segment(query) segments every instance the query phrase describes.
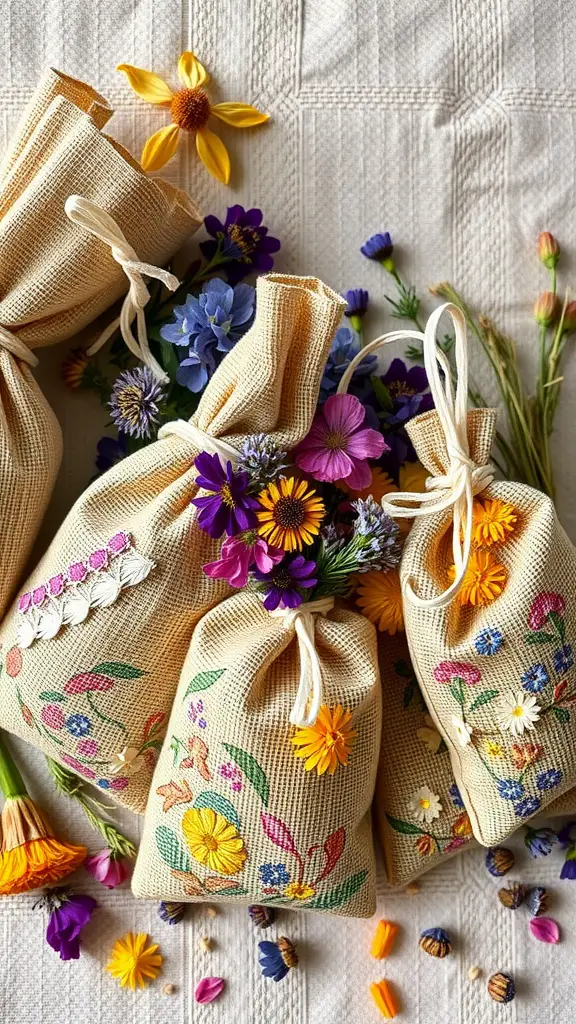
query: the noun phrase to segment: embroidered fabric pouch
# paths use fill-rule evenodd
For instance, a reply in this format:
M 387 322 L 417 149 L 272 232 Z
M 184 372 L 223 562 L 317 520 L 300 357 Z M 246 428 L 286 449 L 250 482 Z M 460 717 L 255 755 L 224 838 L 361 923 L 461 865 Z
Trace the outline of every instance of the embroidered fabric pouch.
M 196 526 L 198 510 L 190 501 L 196 494 L 194 459 L 215 437 L 237 451 L 248 433 L 266 432 L 278 446 L 292 448 L 307 433 L 315 410 L 321 374 L 334 331 L 343 311 L 343 300 L 315 279 L 269 275 L 258 280 L 256 320 L 213 375 L 185 436 L 169 435 L 126 458 L 95 481 L 78 500 L 0 628 L 0 646 L 3 653 L 3 697 L 0 707 L 0 727 L 26 738 L 133 810 L 143 811 L 155 761 L 194 625 L 203 613 L 231 591 L 227 585 L 204 575 L 200 566 L 217 558 L 219 544 Z
M 0 170 L 0 618 L 4 613 L 25 565 L 51 494 L 61 458 L 61 430 L 30 369 L 37 361 L 32 351 L 73 336 L 128 290 L 128 280 L 120 264 L 113 258 L 109 245 L 84 231 L 64 213 L 67 197 L 78 192 L 114 218 L 141 260 L 163 264 L 181 245 L 185 238 L 199 226 L 201 216 L 186 195 L 167 183 L 147 177 L 132 158 L 100 131 L 113 113 L 106 100 L 87 85 L 51 69 L 46 72 L 30 102 Z
M 264 904 L 364 917 L 375 911 L 375 879 L 370 817 L 380 739 L 381 701 L 374 626 L 365 618 L 342 607 L 316 612 L 317 601 L 279 618 L 267 612 L 257 594 L 239 593 L 208 612 L 196 626 L 175 699 L 165 742 L 154 776 L 132 887 L 137 897 L 188 902 L 215 901 Z M 306 649 L 295 632 L 298 615 L 315 646 L 322 677 L 322 707 L 314 725 L 303 729 L 289 725 Z

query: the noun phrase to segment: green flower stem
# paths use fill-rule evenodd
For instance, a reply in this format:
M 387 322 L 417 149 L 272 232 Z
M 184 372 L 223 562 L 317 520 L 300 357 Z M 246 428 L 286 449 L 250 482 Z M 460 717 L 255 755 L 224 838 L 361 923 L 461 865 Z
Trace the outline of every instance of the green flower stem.
M 480 752 L 479 748 L 476 745 L 475 749 L 479 759 L 489 774 L 496 782 L 500 782 L 500 776 L 496 775 L 488 763 Z
M 21 775 L 7 747 L 1 733 L 0 736 L 0 787 L 5 798 L 7 799 L 19 797 L 24 797 L 28 795 L 26 787 Z
M 104 839 L 114 858 L 135 857 L 137 852 L 136 846 L 112 824 L 104 819 L 95 808 L 104 806 L 87 794 L 85 781 L 47 756 L 46 761 L 50 774 L 57 789 L 61 794 L 77 802 L 82 808 L 92 827 L 96 829 Z

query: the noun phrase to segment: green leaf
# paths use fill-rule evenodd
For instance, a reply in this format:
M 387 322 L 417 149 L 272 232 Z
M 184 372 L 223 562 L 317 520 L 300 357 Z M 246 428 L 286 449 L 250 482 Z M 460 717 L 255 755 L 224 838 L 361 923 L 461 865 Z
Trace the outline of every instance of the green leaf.
M 157 827 L 155 834 L 156 843 L 159 854 L 172 870 L 188 872 L 192 871 L 192 866 L 191 861 L 187 853 L 181 846 L 175 833 L 164 825 Z
M 265 807 L 268 807 L 269 799 L 269 786 L 268 781 L 264 772 L 254 757 L 245 751 L 229 744 L 223 743 L 222 745 L 233 760 L 244 773 L 260 797 Z
M 463 684 L 461 679 L 456 676 L 453 682 L 449 688 L 452 695 L 455 700 L 462 706 L 464 702 L 464 697 Z
M 557 612 L 551 611 L 549 617 L 556 628 L 563 642 L 564 642 L 565 638 L 565 622 L 562 616 L 560 616 Z
M 370 379 L 374 394 L 380 406 L 384 411 L 389 412 L 393 410 L 393 402 L 389 390 L 379 377 L 373 374 Z
M 490 702 L 499 694 L 499 690 L 486 690 L 477 695 L 477 696 L 470 706 L 469 713 L 477 709 L 477 708 Z
M 328 911 L 340 906 L 345 903 L 350 899 L 360 890 L 364 883 L 368 874 L 368 870 L 362 870 L 327 892 L 306 903 L 306 909 L 312 909 Z
M 390 825 L 396 832 L 407 835 L 427 835 L 428 833 L 412 823 L 396 818 L 386 813 L 386 817 Z
M 232 804 L 223 796 L 216 792 L 210 791 L 202 791 L 193 802 L 193 808 L 209 808 L 221 815 L 229 821 L 239 830 L 241 829 L 240 820 L 236 811 Z
M 394 669 L 397 675 L 407 679 L 411 679 L 415 678 L 410 666 L 404 659 L 400 659 L 394 663 Z
M 190 682 L 184 696 L 183 700 L 192 693 L 202 691 L 213 685 L 224 673 L 226 669 L 217 669 L 219 670 L 206 671 L 198 673 Z
M 147 673 L 126 663 L 118 662 L 101 662 L 90 671 L 95 674 L 99 674 L 121 679 L 138 679 Z
M 544 631 L 541 631 L 533 633 L 527 634 L 524 639 L 526 644 L 531 645 L 540 645 L 555 641 L 556 639 L 555 635 Z
M 44 701 L 57 702 L 66 702 L 67 698 L 64 694 L 56 691 L 44 691 L 40 693 L 39 698 Z
M 567 708 L 561 707 L 552 707 L 552 711 L 559 722 L 563 724 L 566 724 L 570 722 L 570 712 Z
M 404 687 L 403 694 L 403 706 L 406 710 L 410 705 L 416 688 L 414 682 L 410 682 Z

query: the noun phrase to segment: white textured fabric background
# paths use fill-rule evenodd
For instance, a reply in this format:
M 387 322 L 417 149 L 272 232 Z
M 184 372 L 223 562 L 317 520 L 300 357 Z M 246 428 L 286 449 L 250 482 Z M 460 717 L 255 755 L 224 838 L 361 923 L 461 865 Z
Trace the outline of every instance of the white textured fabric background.
M 560 265 L 574 271 L 576 127 L 575 3 L 545 0 L 179 0 L 0 0 L 0 140 L 4 145 L 46 63 L 89 81 L 108 97 L 117 110 L 110 131 L 137 155 L 146 136 L 164 123 L 164 113 L 137 100 L 114 68 L 120 60 L 149 68 L 173 80 L 180 50 L 192 47 L 213 72 L 219 98 L 248 100 L 272 113 L 272 124 L 259 131 L 222 130 L 235 161 L 231 189 L 217 185 L 198 163 L 192 146 L 184 146 L 166 174 L 191 192 L 206 212 L 222 213 L 230 202 L 262 206 L 272 233 L 283 239 L 278 269 L 319 275 L 335 288 L 368 286 L 375 302 L 368 331 L 393 325 L 385 310 L 383 272 L 360 257 L 357 246 L 373 231 L 389 229 L 397 242 L 399 262 L 419 288 L 446 277 L 519 339 L 521 361 L 528 371 L 533 365 L 536 334 L 530 317 L 533 298 L 546 285 L 534 253 L 538 231 L 552 229 L 567 249 Z M 396 983 L 408 1024 L 489 1024 L 500 1022 L 569 1024 L 574 1015 L 576 885 L 557 881 L 561 857 L 535 862 L 521 852 L 515 877 L 551 885 L 564 940 L 557 948 L 537 944 L 528 931 L 526 912 L 506 912 L 495 898 L 496 883 L 487 875 L 480 850 L 455 859 L 423 879 L 419 896 L 382 894 L 378 914 L 400 922 L 403 931 L 394 954 L 384 966 L 370 960 L 367 950 L 374 923 L 283 913 L 277 927 L 298 942 L 303 966 L 278 985 L 259 978 L 256 938 L 242 911 L 225 910 L 212 922 L 195 908 L 184 924 L 170 929 L 156 918 L 155 906 L 136 902 L 127 890 L 109 892 L 79 876 L 78 885 L 96 896 L 101 907 L 86 931 L 82 960 L 65 964 L 43 943 L 44 920 L 27 897 L 0 902 L 3 960 L 0 984 L 0 1020 L 6 1024 L 202 1024 L 368 1024 L 379 1017 L 367 993 L 368 983 L 385 975 Z M 104 421 L 95 399 L 64 393 L 57 376 L 63 350 L 43 351 L 40 377 L 64 427 L 67 451 L 58 489 L 45 529 L 45 539 L 93 473 L 92 456 Z M 122 992 L 102 969 L 114 939 L 128 929 L 151 931 L 166 957 L 163 979 L 141 993 Z M 565 456 L 574 446 L 576 362 L 570 352 L 555 444 L 560 518 L 576 538 L 576 462 Z M 19 744 L 31 785 L 68 833 L 98 849 L 98 841 L 75 812 L 51 793 L 41 759 Z M 455 954 L 441 962 L 426 957 L 416 946 L 421 928 L 447 926 L 455 940 Z M 519 996 L 507 1008 L 493 1004 L 486 993 L 486 976 L 500 969 L 515 974 Z M 228 981 L 226 996 L 208 1008 L 195 1005 L 192 986 L 205 974 L 222 974 Z M 218 943 L 212 955 L 200 953 L 198 938 L 210 933 Z M 484 979 L 470 984 L 465 971 L 474 962 L 484 969 Z M 476 357 L 479 381 L 492 398 L 490 375 Z M 136 837 L 138 822 L 126 814 L 124 826 Z M 174 996 L 162 995 L 164 981 L 178 986 Z

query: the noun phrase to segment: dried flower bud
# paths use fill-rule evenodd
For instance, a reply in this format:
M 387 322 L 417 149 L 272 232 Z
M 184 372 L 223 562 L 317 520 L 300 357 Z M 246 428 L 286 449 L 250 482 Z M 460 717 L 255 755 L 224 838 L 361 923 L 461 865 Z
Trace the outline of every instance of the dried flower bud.
M 549 269 L 555 268 L 560 258 L 560 247 L 555 237 L 549 232 L 543 232 L 539 235 L 538 242 L 538 255 L 541 262 Z
M 382 979 L 381 982 L 370 984 L 370 993 L 374 1001 L 382 1016 L 386 1019 L 392 1019 L 398 1014 L 398 1003 L 388 981 Z
M 535 304 L 534 309 L 534 319 L 542 326 L 548 327 L 552 324 L 556 317 L 558 306 L 557 296 L 552 291 L 546 291 L 541 294 Z
M 413 896 L 417 895 L 420 891 L 420 884 L 416 881 L 411 881 L 405 888 L 406 895 Z
M 385 920 L 379 920 L 371 945 L 370 955 L 377 959 L 383 959 L 387 957 L 392 950 L 398 930 L 398 925 L 393 922 Z
M 563 326 L 565 332 L 571 332 L 576 330 L 576 301 L 568 303 L 565 310 Z
M 176 987 L 173 983 L 168 983 L 163 986 L 163 993 L 166 995 L 173 995 L 176 991 Z

